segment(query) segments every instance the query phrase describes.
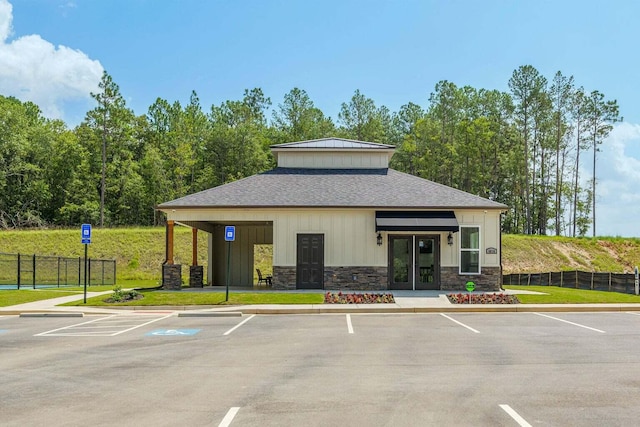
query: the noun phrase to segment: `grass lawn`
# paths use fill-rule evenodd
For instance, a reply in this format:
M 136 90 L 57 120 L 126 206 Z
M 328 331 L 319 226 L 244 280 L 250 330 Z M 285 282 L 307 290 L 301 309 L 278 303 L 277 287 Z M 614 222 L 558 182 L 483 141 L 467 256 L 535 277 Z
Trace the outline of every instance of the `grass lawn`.
M 74 287 L 70 287 L 34 289 L 26 287 L 20 290 L 0 290 L 0 307 L 4 307 L 31 302 L 62 297 L 75 294 L 81 294 L 85 291 L 83 286 L 78 286 Z M 149 288 L 158 286 L 157 281 L 153 280 L 131 280 L 129 281 L 122 281 L 117 284 L 125 289 L 134 288 Z M 114 289 L 113 285 L 98 286 L 94 285 L 87 288 L 88 292 L 96 292 L 109 291 Z
M 577 304 L 600 303 L 640 303 L 640 296 L 613 292 L 589 290 L 583 290 L 550 286 L 524 286 L 504 285 L 504 289 L 517 290 L 526 290 L 546 293 L 543 295 L 536 295 L 518 294 L 517 296 L 520 301 L 525 304 Z
M 20 290 L 4 290 L 0 291 L 0 307 L 4 307 L 36 301 L 62 297 L 75 294 L 81 294 L 81 291 L 72 291 L 64 289 L 58 290 L 43 290 L 24 289 Z
M 87 299 L 87 306 L 174 306 L 197 305 L 240 305 L 263 304 L 321 304 L 324 300 L 324 294 L 267 293 L 263 292 L 253 293 L 249 292 L 245 293 L 229 292 L 229 302 L 225 302 L 225 292 L 172 292 L 157 290 L 142 290 L 143 298 L 123 303 L 107 303 L 103 301 L 107 296 L 96 297 Z M 85 305 L 81 300 L 63 305 L 68 306 L 81 306 Z

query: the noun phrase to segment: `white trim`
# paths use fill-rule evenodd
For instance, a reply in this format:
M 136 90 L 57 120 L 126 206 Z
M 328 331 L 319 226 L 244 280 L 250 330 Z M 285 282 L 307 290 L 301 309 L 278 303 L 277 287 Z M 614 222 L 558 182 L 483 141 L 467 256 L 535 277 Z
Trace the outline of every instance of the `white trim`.
M 459 275 L 463 275 L 478 276 L 482 274 L 482 241 L 483 227 L 478 224 L 460 224 L 459 236 L 458 241 L 458 263 Z M 478 228 L 478 272 L 462 272 L 462 254 L 463 250 L 462 245 L 463 238 L 462 237 L 462 228 Z M 465 249 L 465 252 L 471 252 L 475 251 L 475 249 Z

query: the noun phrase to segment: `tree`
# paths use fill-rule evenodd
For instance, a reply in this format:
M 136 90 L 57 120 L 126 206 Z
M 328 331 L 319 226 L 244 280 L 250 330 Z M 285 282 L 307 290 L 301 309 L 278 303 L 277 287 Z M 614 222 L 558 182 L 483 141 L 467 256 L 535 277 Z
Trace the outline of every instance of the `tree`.
M 386 138 L 383 120 L 388 117 L 388 109 L 385 107 L 379 110 L 375 105 L 374 101 L 356 90 L 349 103 L 342 103 L 338 118 L 342 126 L 342 130 L 348 138 L 364 141 L 377 142 L 385 142 Z
M 584 208 L 579 208 L 579 197 L 580 193 L 579 178 L 580 154 L 584 144 L 583 138 L 586 125 L 586 98 L 584 93 L 584 89 L 580 87 L 573 93 L 571 101 L 571 111 L 572 119 L 575 127 L 575 131 L 576 145 L 575 143 L 576 152 L 574 170 L 574 177 L 572 215 L 572 236 L 576 237 L 576 229 L 578 226 L 578 217 L 579 211 L 584 213 Z
M 516 121 L 519 127 L 523 146 L 523 165 L 524 171 L 523 175 L 524 185 L 523 203 L 525 224 L 524 230 L 525 234 L 531 234 L 533 230 L 532 213 L 531 188 L 532 177 L 530 173 L 531 150 L 534 114 L 541 95 L 544 91 L 546 86 L 546 79 L 531 65 L 521 66 L 514 71 L 508 83 L 510 89 L 515 102 L 516 110 Z
M 294 88 L 284 96 L 284 100 L 273 113 L 273 124 L 282 136 L 280 142 L 284 143 L 305 140 L 316 139 L 331 136 L 335 131 L 335 127 L 330 118 L 325 117 L 321 110 L 315 107 L 313 102 L 305 91 L 298 88 Z
M 132 112 L 126 108 L 125 101 L 119 91 L 119 87 L 108 73 L 104 70 L 99 86 L 100 92 L 96 93 L 91 93 L 92 98 L 98 103 L 97 107 L 88 112 L 85 120 L 99 137 L 101 142 L 101 170 L 100 193 L 100 227 L 104 227 L 105 209 L 105 198 L 107 187 L 106 179 L 107 177 L 107 149 L 109 144 L 116 144 L 123 145 L 128 137 L 128 127 L 133 116 Z
M 554 76 L 550 90 L 555 130 L 554 136 L 555 140 L 555 217 L 554 225 L 555 233 L 558 237 L 561 233 L 562 192 L 564 178 L 563 171 L 564 158 L 566 154 L 567 142 L 567 136 L 571 130 L 568 120 L 571 104 L 571 97 L 574 90 L 574 76 L 566 77 L 559 70 Z
M 612 124 L 622 120 L 619 114 L 619 109 L 616 100 L 610 101 L 605 101 L 603 94 L 596 90 L 591 92 L 589 96 L 586 100 L 585 115 L 587 130 L 587 136 L 593 150 L 593 167 L 591 197 L 592 205 L 592 225 L 593 237 L 596 236 L 596 157 L 598 151 L 598 147 L 609 134 L 613 128 Z

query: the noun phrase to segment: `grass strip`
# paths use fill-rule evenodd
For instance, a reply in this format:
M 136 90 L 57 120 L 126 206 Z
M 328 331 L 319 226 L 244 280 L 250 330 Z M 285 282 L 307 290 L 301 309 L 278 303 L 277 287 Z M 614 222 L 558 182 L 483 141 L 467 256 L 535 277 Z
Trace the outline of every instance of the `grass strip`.
M 142 299 L 119 303 L 108 303 L 104 301 L 109 296 L 102 296 L 87 299 L 87 306 L 177 306 L 200 305 L 243 305 L 266 304 L 323 304 L 323 294 L 272 293 L 261 292 L 255 293 L 241 293 L 233 292 L 229 293 L 229 301 L 225 302 L 225 292 L 173 292 L 158 290 L 142 290 L 143 297 Z M 64 304 L 64 306 L 81 306 L 85 305 L 81 300 Z
M 39 290 L 27 289 L 23 289 L 21 290 L 4 290 L 0 291 L 0 307 L 4 307 L 37 301 L 55 298 L 82 293 L 78 291 Z
M 505 285 L 504 288 L 510 290 L 522 290 L 540 292 L 544 293 L 543 295 L 519 294 L 517 296 L 521 303 L 526 304 L 585 304 L 608 303 L 640 303 L 640 296 L 633 295 L 614 292 L 554 287 L 556 286 L 525 286 Z

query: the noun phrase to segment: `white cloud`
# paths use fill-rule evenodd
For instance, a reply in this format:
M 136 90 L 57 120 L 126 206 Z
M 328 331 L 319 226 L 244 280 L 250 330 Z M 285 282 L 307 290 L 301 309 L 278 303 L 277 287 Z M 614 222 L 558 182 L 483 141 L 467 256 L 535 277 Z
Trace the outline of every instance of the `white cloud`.
M 33 102 L 41 108 L 45 116 L 55 118 L 65 118 L 62 109 L 65 102 L 81 100 L 90 98 L 90 92 L 96 92 L 104 69 L 98 60 L 91 60 L 84 52 L 60 45 L 56 48 L 53 44 L 43 39 L 38 35 L 28 35 L 9 40 L 12 30 L 12 5 L 6 0 L 0 0 L 0 94 L 7 96 L 14 96 L 20 100 Z
M 598 157 L 597 170 L 598 179 L 597 183 L 596 228 L 598 235 L 636 237 L 640 236 L 640 124 L 618 123 L 614 127 L 610 135 L 603 143 Z

